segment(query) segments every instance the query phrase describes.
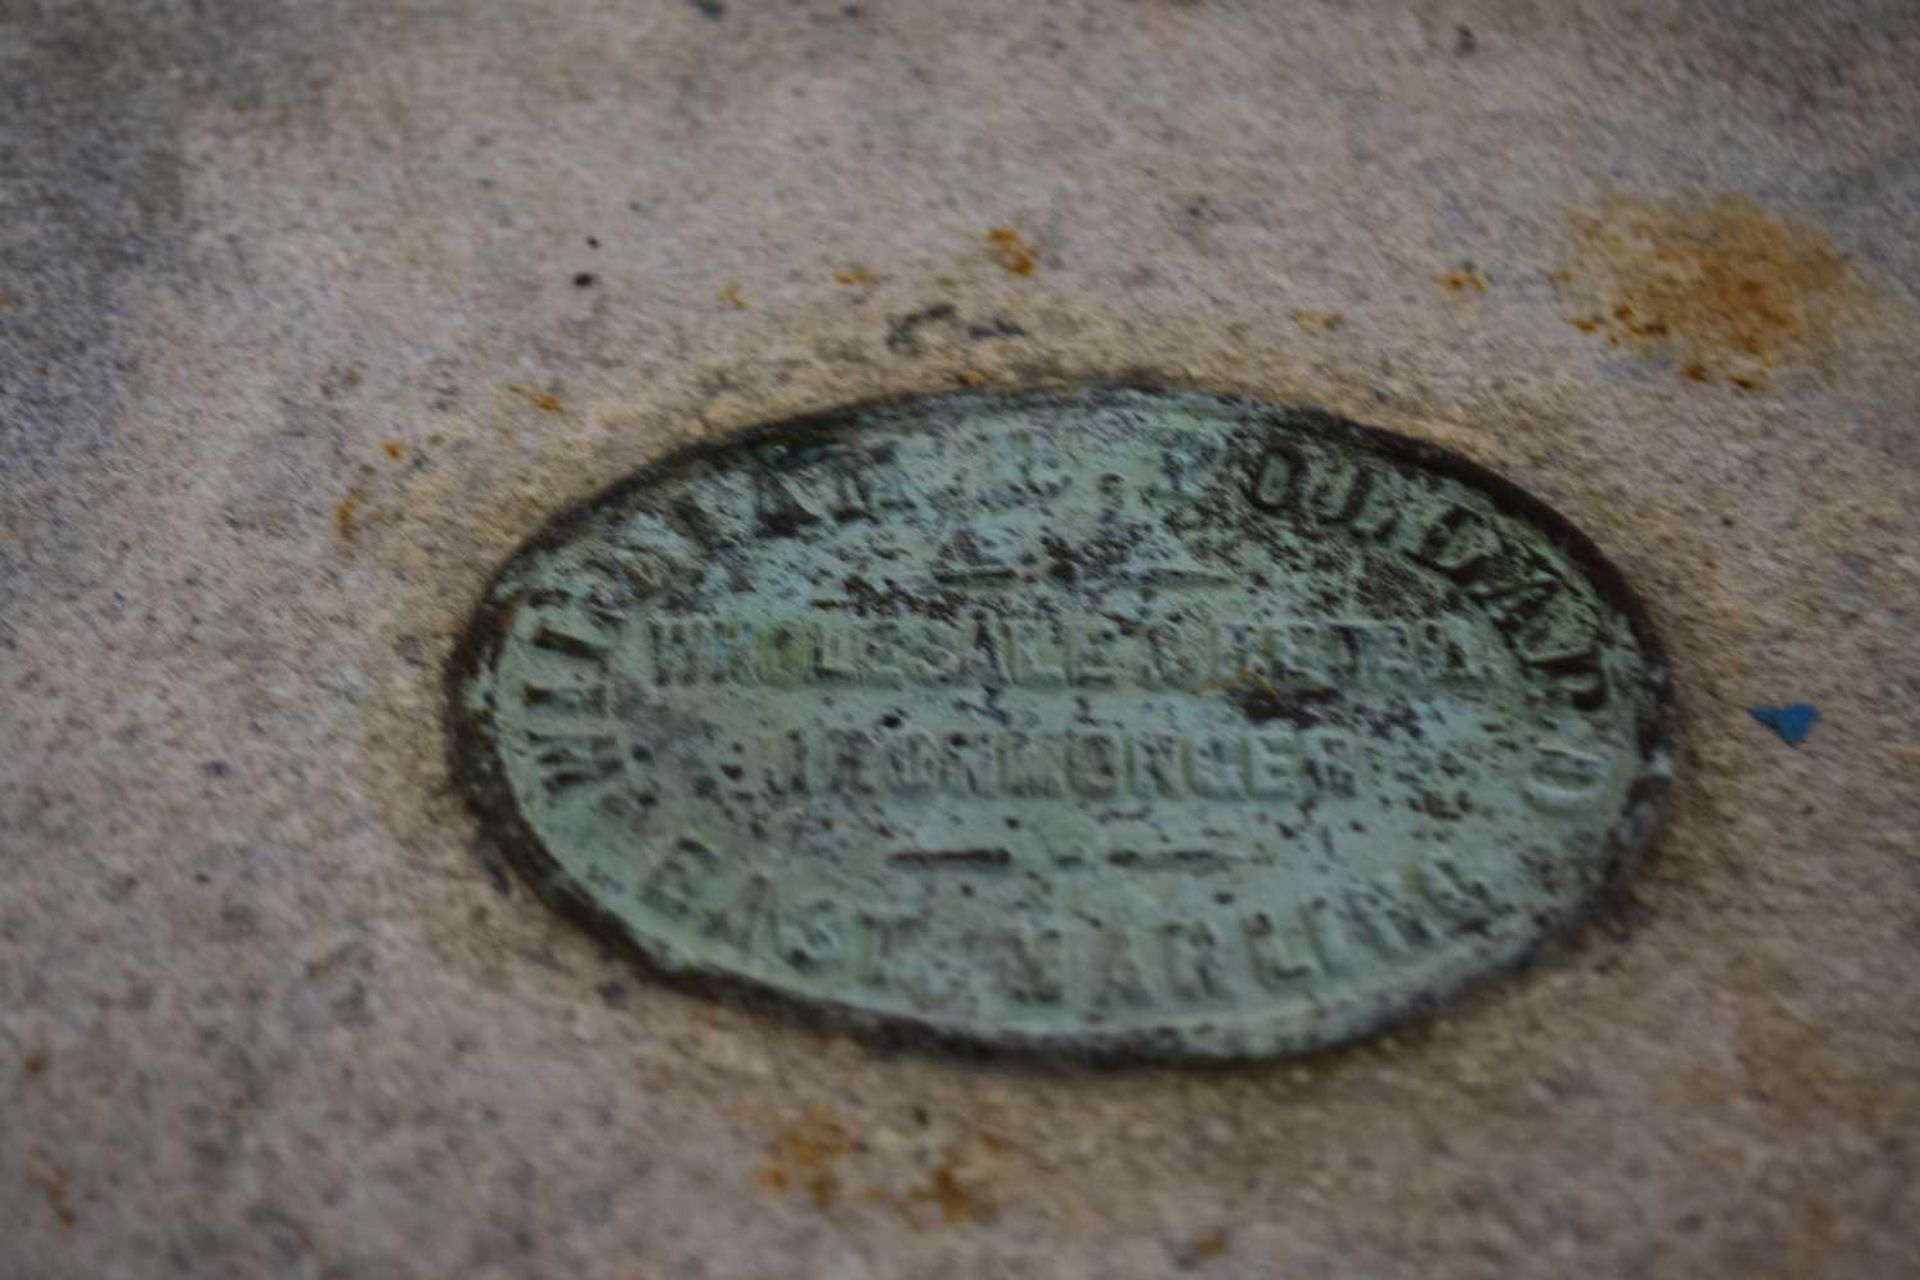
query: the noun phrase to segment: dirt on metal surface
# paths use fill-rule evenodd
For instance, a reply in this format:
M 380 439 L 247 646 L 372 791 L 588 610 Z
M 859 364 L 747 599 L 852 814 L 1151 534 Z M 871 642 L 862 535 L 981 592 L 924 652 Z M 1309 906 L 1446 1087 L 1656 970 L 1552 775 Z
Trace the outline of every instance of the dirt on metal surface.
M 926 399 L 813 415 L 681 451 L 555 519 L 499 572 L 477 609 L 449 690 L 458 771 L 486 832 L 539 892 L 686 983 L 743 986 L 854 1026 L 980 1047 L 1115 1059 L 1252 1057 L 1324 1047 L 1430 1011 L 1476 976 L 1516 964 L 1618 882 L 1652 833 L 1671 781 L 1673 741 L 1667 665 L 1641 607 L 1589 540 L 1536 500 L 1456 455 L 1307 410 L 1123 388 Z

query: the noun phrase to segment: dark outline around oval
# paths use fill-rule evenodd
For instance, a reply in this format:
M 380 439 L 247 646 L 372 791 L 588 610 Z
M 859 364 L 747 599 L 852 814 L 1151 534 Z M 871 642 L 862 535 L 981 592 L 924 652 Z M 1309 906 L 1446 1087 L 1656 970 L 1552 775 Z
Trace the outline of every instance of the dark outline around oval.
M 594 900 L 558 874 L 551 856 L 518 811 L 488 741 L 480 715 L 464 712 L 460 691 L 491 659 L 505 633 L 486 604 L 496 584 L 525 554 L 562 545 L 595 513 L 710 458 L 755 446 L 814 438 L 847 429 L 860 415 L 987 400 L 1009 407 L 1094 403 L 1128 394 L 1202 399 L 1247 415 L 1266 429 L 1335 438 L 1400 465 L 1411 465 L 1471 486 L 1491 499 L 1497 508 L 1536 527 L 1581 570 L 1603 599 L 1626 619 L 1645 659 L 1653 706 L 1636 727 L 1641 762 L 1672 752 L 1679 728 L 1667 653 L 1641 600 L 1590 537 L 1552 507 L 1505 477 L 1443 446 L 1348 420 L 1318 408 L 1146 382 L 1117 381 L 991 392 L 947 392 L 874 399 L 760 424 L 682 446 L 550 517 L 490 574 L 445 672 L 450 759 L 456 782 L 479 821 L 480 833 L 547 905 L 638 962 L 647 976 L 693 994 L 713 994 L 784 1019 L 845 1029 L 879 1048 L 926 1048 L 972 1059 L 1007 1054 L 1108 1065 L 1148 1062 L 1219 1065 L 1336 1051 L 1394 1028 L 1426 1019 L 1463 992 L 1532 965 L 1544 949 L 1611 901 L 1662 825 L 1672 778 L 1642 769 L 1621 813 L 1642 815 L 1627 839 L 1619 839 L 1617 821 L 1600 853 L 1601 873 L 1597 887 L 1561 917 L 1540 923 L 1529 946 L 1448 986 L 1356 1018 L 1350 1033 L 1330 1042 L 1236 1053 L 1192 1049 L 1154 1030 L 1066 1037 L 982 1034 L 843 1002 L 790 994 L 726 971 L 670 967 Z

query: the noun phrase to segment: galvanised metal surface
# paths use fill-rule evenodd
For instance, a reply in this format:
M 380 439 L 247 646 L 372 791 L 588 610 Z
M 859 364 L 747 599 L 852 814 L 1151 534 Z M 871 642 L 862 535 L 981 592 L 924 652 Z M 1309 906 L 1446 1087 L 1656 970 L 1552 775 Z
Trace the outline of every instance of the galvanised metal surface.
M 512 559 L 485 594 L 451 688 L 458 767 L 489 832 L 546 895 L 632 943 L 661 971 L 776 996 L 857 1024 L 964 1042 L 1101 1056 L 1232 1057 L 1324 1046 L 1421 1012 L 1477 976 L 1518 962 L 1619 872 L 1648 837 L 1670 777 L 1667 676 L 1656 642 L 1622 583 L 1585 538 L 1533 498 L 1453 455 L 1314 411 L 1112 388 L 1069 395 L 960 396 L 860 408 L 775 426 L 675 455 L 556 520 Z

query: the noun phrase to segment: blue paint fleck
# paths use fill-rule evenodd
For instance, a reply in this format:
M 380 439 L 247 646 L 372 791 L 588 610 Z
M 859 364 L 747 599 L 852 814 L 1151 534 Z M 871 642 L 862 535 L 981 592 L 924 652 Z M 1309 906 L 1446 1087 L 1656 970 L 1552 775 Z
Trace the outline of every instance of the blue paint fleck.
M 1749 712 L 1756 720 L 1770 728 L 1789 746 L 1797 747 L 1807 736 L 1819 716 L 1816 708 L 1805 702 L 1798 702 L 1780 707 L 1753 706 Z

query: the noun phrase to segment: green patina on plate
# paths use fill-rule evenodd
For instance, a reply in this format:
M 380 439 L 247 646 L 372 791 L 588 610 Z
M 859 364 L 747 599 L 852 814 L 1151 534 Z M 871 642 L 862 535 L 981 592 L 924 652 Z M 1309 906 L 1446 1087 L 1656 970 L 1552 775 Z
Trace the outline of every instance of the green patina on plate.
M 1641 610 L 1588 540 L 1536 499 L 1451 453 L 1311 411 L 1187 394 L 1108 389 L 1069 394 L 943 397 L 846 410 L 765 428 L 674 455 L 555 520 L 506 563 L 478 610 L 450 681 L 456 763 L 486 830 L 544 895 L 636 945 L 659 972 L 764 994 L 861 1026 L 979 1045 L 1103 1056 L 1236 1057 L 1319 1048 L 1423 1012 L 1476 977 L 1520 962 L 1621 872 L 1648 838 L 1668 788 L 1671 726 L 1666 666 Z

